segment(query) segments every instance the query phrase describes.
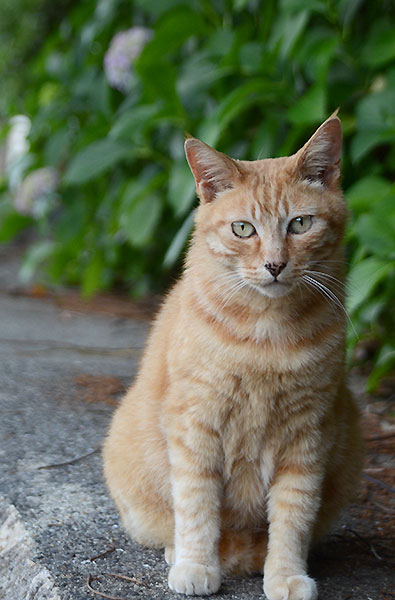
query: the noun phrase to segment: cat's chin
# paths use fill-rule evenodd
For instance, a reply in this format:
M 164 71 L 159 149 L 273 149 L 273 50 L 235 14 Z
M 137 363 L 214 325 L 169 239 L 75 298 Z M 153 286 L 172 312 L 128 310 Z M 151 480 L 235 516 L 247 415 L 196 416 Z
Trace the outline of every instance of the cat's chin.
M 277 281 L 273 281 L 273 282 L 265 284 L 259 285 L 253 285 L 254 289 L 258 290 L 261 294 L 269 298 L 279 298 L 285 296 L 290 293 L 294 286 L 291 284 Z

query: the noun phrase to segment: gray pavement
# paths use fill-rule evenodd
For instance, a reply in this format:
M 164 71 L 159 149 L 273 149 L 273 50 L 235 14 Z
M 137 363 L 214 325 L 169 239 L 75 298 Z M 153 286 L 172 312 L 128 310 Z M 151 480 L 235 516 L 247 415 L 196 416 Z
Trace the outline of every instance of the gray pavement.
M 101 578 L 91 580 L 92 587 L 115 598 L 175 598 L 167 587 L 167 569 L 162 552 L 143 548 L 130 540 L 123 532 L 114 507 L 107 494 L 102 477 L 100 448 L 114 407 L 99 390 L 108 381 L 118 381 L 125 388 L 134 377 L 148 328 L 148 323 L 91 314 L 78 314 L 59 308 L 49 300 L 41 300 L 2 293 L 0 300 L 0 600 L 86 600 L 98 597 L 87 588 L 88 576 Z M 373 582 L 375 565 L 363 564 L 363 569 L 345 567 L 344 560 L 333 570 L 333 555 L 329 564 L 321 558 L 312 569 L 318 577 L 324 600 L 353 598 L 377 600 L 385 597 L 374 593 L 378 585 Z M 261 578 L 227 578 L 216 599 L 263 599 Z M 391 576 L 384 569 L 380 575 L 384 589 Z M 113 577 L 110 573 L 126 575 L 134 581 Z M 59 464 L 83 456 L 81 460 L 68 464 Z

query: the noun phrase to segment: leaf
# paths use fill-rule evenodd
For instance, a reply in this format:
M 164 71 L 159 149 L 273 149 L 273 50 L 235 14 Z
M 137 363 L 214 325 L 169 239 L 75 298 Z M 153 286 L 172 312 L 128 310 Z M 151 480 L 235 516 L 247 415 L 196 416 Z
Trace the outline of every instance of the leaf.
M 194 221 L 195 211 L 192 211 L 185 220 L 175 236 L 168 249 L 164 258 L 163 263 L 163 267 L 167 269 L 172 268 L 179 258 L 187 240 L 193 227 Z
M 182 216 L 190 207 L 195 198 L 195 183 L 187 162 L 185 158 L 180 161 L 175 162 L 172 167 L 169 176 L 168 202 L 175 212 L 176 216 Z
M 162 211 L 162 207 L 161 200 L 158 194 L 154 193 L 150 193 L 139 197 L 138 196 L 128 209 L 123 211 L 120 218 L 120 223 L 121 229 L 130 243 L 134 246 L 140 248 L 145 247 L 150 240 L 159 221 Z
M 64 177 L 64 182 L 69 185 L 78 185 L 89 181 L 104 173 L 121 161 L 127 159 L 131 159 L 133 155 L 133 148 L 129 145 L 109 138 L 105 138 L 94 142 L 85 147 L 75 155 L 68 167 Z
M 354 312 L 370 295 L 380 281 L 384 279 L 394 266 L 386 261 L 373 257 L 369 257 L 351 268 L 348 279 L 350 292 L 347 301 L 347 308 L 350 313 Z
M 94 255 L 88 264 L 82 276 L 82 285 L 81 285 L 83 297 L 88 298 L 92 296 L 95 292 L 102 288 L 102 274 L 104 266 L 105 266 L 103 253 L 99 251 L 95 251 Z
M 395 140 L 395 117 L 393 108 L 395 104 L 395 89 L 392 87 L 388 87 L 381 91 L 370 94 L 362 99 L 358 104 L 356 109 L 358 129 L 356 134 L 351 143 L 351 157 L 353 162 L 358 162 L 371 150 L 375 147 Z
M 185 0 L 160 0 L 160 2 L 157 0 L 135 0 L 136 5 L 149 14 L 155 17 L 174 9 L 179 5 L 185 4 Z
M 359 214 L 370 211 L 375 204 L 387 196 L 391 193 L 395 193 L 395 186 L 385 179 L 375 175 L 367 175 L 355 183 L 346 191 L 345 195 L 348 206 L 352 209 L 355 214 Z
M 44 263 L 51 255 L 55 246 L 53 241 L 45 240 L 36 243 L 29 248 L 23 260 L 21 268 L 18 275 L 20 280 L 24 283 L 29 282 L 33 277 L 42 263 Z
M 358 220 L 354 228 L 359 237 L 361 245 L 374 254 L 388 260 L 395 260 L 395 213 L 393 210 L 392 215 L 389 211 L 387 214 L 377 214 L 373 212 L 369 214 L 363 214 Z M 391 206 L 393 207 L 394 198 L 389 198 Z
M 328 3 L 324 0 L 282 0 L 281 4 L 284 12 L 293 12 L 291 13 L 299 12 L 302 10 L 316 11 L 320 13 L 325 13 L 327 10 L 327 5 Z
M 284 11 L 277 20 L 274 27 L 269 44 L 272 49 L 278 48 L 279 53 L 282 60 L 287 59 L 291 53 L 298 39 L 301 35 L 307 24 L 309 17 L 309 11 L 302 9 L 300 11 L 290 14 Z
M 34 223 L 32 218 L 18 213 L 12 209 L 10 209 L 5 211 L 1 211 L 0 220 L 0 243 L 6 243 L 13 239 L 17 235 L 26 228 Z
M 161 63 L 184 43 L 190 37 L 204 34 L 207 28 L 205 23 L 200 14 L 192 10 L 188 7 L 184 5 L 173 9 L 166 14 L 158 21 L 156 25 L 153 39 L 147 43 L 135 64 L 136 70 L 141 74 L 150 65 Z
M 304 67 L 310 80 L 321 84 L 326 87 L 327 81 L 328 70 L 338 46 L 339 42 L 337 38 L 332 35 L 328 36 L 327 32 L 316 30 L 310 35 L 310 42 L 307 40 L 301 53 L 301 60 L 303 60 Z
M 327 111 L 326 106 L 326 91 L 324 85 L 313 85 L 305 93 L 288 111 L 288 116 L 291 122 L 297 125 L 301 124 L 305 125 L 312 124 L 323 121 L 325 119 Z
M 152 122 L 154 116 L 158 115 L 159 109 L 158 104 L 135 106 L 122 114 L 115 122 L 109 133 L 109 138 L 117 140 L 120 139 L 128 139 L 132 142 L 132 136 Z
M 395 350 L 392 345 L 386 344 L 380 350 L 377 358 L 376 358 L 374 367 L 368 379 L 367 386 L 367 390 L 370 394 L 375 391 L 381 379 L 394 368 L 395 364 Z
M 384 144 L 395 140 L 395 131 L 386 131 L 371 129 L 367 129 L 360 131 L 356 134 L 351 143 L 351 156 L 352 162 L 357 163 L 367 154 L 378 145 Z
M 262 102 L 265 97 L 273 97 L 277 92 L 276 88 L 273 83 L 269 85 L 265 80 L 255 78 L 245 83 L 229 94 L 221 101 L 210 115 L 202 121 L 198 131 L 198 137 L 210 145 L 215 145 L 219 137 L 222 132 L 236 116 L 249 108 L 254 104 L 258 102 Z
M 362 52 L 361 56 L 363 63 L 370 67 L 377 68 L 389 62 L 395 58 L 395 27 L 389 21 L 382 20 L 377 23 L 374 26 L 362 48 Z

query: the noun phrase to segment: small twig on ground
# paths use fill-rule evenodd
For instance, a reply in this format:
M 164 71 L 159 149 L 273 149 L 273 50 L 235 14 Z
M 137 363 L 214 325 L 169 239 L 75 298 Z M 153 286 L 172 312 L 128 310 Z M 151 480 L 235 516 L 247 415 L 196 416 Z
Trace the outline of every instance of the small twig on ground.
M 389 433 L 384 433 L 377 435 L 373 436 L 369 436 L 365 437 L 365 440 L 369 442 L 370 441 L 378 441 L 388 439 L 395 437 L 395 432 L 391 432 Z
M 375 557 L 377 559 L 381 561 L 384 559 L 381 556 L 380 557 L 372 544 L 370 544 L 370 549 L 372 553 Z
M 129 581 L 138 585 L 141 585 L 145 587 L 149 588 L 148 584 L 141 580 L 136 578 L 114 573 L 107 573 L 104 575 L 108 575 L 117 578 L 123 579 L 127 581 Z
M 100 451 L 101 449 L 101 445 L 93 450 L 81 456 L 63 462 L 46 465 L 44 465 L 37 467 L 37 470 L 48 469 L 60 467 L 76 463 Z
M 127 576 L 113 573 L 106 573 L 96 576 L 88 575 L 87 584 L 88 589 L 95 594 L 108 599 L 109 600 L 129 600 L 125 597 L 116 597 L 96 590 L 92 588 L 91 583 L 95 580 L 99 579 L 99 577 L 104 577 L 109 576 L 129 581 L 138 585 L 141 585 L 145 587 L 150 587 L 145 583 L 139 579 Z
M 87 584 L 88 589 L 95 594 L 108 599 L 111 600 L 128 600 L 127 598 L 123 597 L 109 595 L 96 590 L 91 586 L 91 582 L 96 579 L 98 579 L 98 577 L 96 576 L 88 575 Z
M 368 481 L 377 485 L 393 493 L 395 493 L 395 488 L 394 488 L 382 481 L 370 475 L 364 471 L 363 473 L 363 477 L 368 480 Z
M 113 552 L 117 549 L 116 548 L 114 545 L 111 545 L 110 548 L 103 552 L 88 559 L 92 562 L 100 558 L 104 557 Z
M 370 540 L 361 535 L 356 531 L 348 527 L 347 526 L 344 530 L 349 532 L 362 542 L 367 545 L 370 549 L 375 558 L 381 561 L 383 560 L 383 558 L 379 556 L 373 545 L 370 541 Z

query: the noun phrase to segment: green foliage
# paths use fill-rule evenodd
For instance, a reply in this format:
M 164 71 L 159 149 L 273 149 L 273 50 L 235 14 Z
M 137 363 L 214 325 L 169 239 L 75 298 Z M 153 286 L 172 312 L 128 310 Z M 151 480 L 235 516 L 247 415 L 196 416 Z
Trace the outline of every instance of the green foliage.
M 25 277 L 44 264 L 52 279 L 80 286 L 86 296 L 122 282 L 134 295 L 162 289 L 180 262 L 193 221 L 194 185 L 183 155 L 183 137 L 187 131 L 235 157 L 249 159 L 293 153 L 331 112 L 340 106 L 344 132 L 343 181 L 352 215 L 347 237 L 351 280 L 348 307 L 359 336 L 376 336 L 382 343 L 371 385 L 394 363 L 394 356 L 395 212 L 393 177 L 395 129 L 395 57 L 394 4 L 389 0 L 376 4 L 363 0 L 213 0 L 107 0 L 63 1 L 56 16 L 49 0 L 13 0 L 28 25 L 24 36 L 18 28 L 17 46 L 18 70 L 9 45 L 14 17 L 8 0 L 0 8 L 0 73 L 7 77 L 7 93 L 3 99 L 11 116 L 17 108 L 32 119 L 29 159 L 19 165 L 19 173 L 49 165 L 60 172 L 60 187 L 50 209 L 33 216 L 39 239 L 26 258 Z M 152 36 L 132 63 L 127 91 L 121 92 L 109 87 L 102 64 L 114 34 L 132 26 L 143 26 L 152 30 Z M 33 220 L 10 209 L 10 194 L 16 192 L 11 184 L 1 197 L 0 241 L 6 241 Z

